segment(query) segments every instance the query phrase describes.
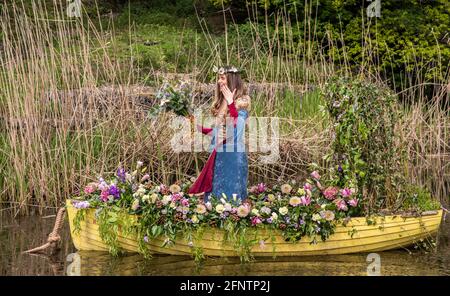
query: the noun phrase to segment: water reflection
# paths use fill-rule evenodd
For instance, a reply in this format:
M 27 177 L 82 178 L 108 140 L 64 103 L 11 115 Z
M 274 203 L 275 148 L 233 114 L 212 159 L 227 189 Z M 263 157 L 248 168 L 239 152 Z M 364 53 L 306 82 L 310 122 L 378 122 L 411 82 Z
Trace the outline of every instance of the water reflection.
M 71 242 L 67 222 L 62 233 L 63 242 L 60 251 L 53 256 L 20 254 L 25 250 L 39 245 L 44 242 L 53 225 L 54 217 L 46 218 L 36 216 L 14 219 L 10 216 L 3 214 L 0 218 L 0 275 L 367 275 L 367 254 L 357 254 L 332 256 L 261 258 L 256 258 L 255 263 L 241 264 L 238 258 L 210 258 L 199 267 L 191 258 L 186 256 L 156 256 L 149 260 L 145 260 L 142 256 L 135 254 L 130 254 L 117 258 L 113 258 L 106 253 L 98 252 L 76 252 Z M 411 254 L 406 250 L 399 250 L 379 253 L 381 260 L 381 275 L 450 275 L 450 215 L 442 224 L 435 251 L 429 253 L 415 252 Z

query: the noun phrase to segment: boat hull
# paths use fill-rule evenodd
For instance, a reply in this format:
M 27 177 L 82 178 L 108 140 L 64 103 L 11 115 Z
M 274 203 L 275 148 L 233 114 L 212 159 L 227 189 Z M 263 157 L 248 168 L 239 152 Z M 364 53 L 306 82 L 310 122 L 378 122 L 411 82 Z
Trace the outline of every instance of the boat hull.
M 375 225 L 368 225 L 365 217 L 352 218 L 346 225 L 338 225 L 334 233 L 325 241 L 318 240 L 317 244 L 311 244 L 312 238 L 304 237 L 296 242 L 286 242 L 279 231 L 271 231 L 262 229 L 257 231 L 250 230 L 248 235 L 264 243 L 256 243 L 252 250 L 252 254 L 257 257 L 264 256 L 307 256 L 311 255 L 340 254 L 381 251 L 406 247 L 421 239 L 436 235 L 440 225 L 443 213 L 440 209 L 436 214 L 419 217 L 386 216 L 373 218 Z M 93 210 L 88 210 L 85 219 L 80 224 L 81 230 L 75 234 L 73 220 L 77 211 L 68 199 L 67 205 L 71 234 L 75 247 L 81 251 L 108 251 L 108 247 L 100 237 L 98 226 Z M 223 240 L 224 230 L 212 228 L 206 230 L 199 241 L 193 241 L 193 245 L 202 248 L 204 256 L 239 256 L 233 246 Z M 174 244 L 170 246 L 162 247 L 164 238 L 156 238 L 148 242 L 150 252 L 174 255 L 192 255 L 192 249 L 188 241 L 182 238 L 176 240 Z M 122 250 L 128 252 L 138 252 L 138 245 L 137 238 L 125 235 L 119 231 L 118 241 Z

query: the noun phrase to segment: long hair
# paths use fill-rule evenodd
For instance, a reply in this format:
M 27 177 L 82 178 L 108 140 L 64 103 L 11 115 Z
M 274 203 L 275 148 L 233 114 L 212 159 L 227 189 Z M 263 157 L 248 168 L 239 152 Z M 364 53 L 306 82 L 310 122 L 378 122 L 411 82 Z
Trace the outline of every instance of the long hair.
M 239 73 L 227 72 L 226 71 L 227 85 L 231 92 L 236 89 L 233 99 L 234 100 L 243 96 L 246 95 L 246 91 L 240 75 Z M 225 99 L 221 91 L 220 92 L 220 87 L 218 83 L 216 83 L 215 98 L 211 108 L 211 112 L 213 116 L 217 116 L 219 110 L 222 103 Z M 229 66 L 222 67 L 227 71 L 232 67 Z

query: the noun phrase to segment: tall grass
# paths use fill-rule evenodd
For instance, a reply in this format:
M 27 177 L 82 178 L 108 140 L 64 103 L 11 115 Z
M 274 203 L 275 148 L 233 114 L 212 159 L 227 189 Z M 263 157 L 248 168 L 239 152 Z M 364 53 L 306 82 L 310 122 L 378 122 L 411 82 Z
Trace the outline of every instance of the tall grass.
M 119 52 L 115 46 L 124 35 L 118 35 L 112 20 L 101 26 L 84 14 L 81 19 L 68 18 L 60 1 L 46 2 L 31 0 L 31 13 L 23 7 L 23 2 L 6 6 L 1 17 L 2 36 L 0 88 L 0 201 L 26 213 L 29 205 L 58 206 L 64 199 L 77 193 L 86 183 L 99 175 L 114 172 L 118 165 L 127 167 L 142 159 L 150 169 L 153 181 L 169 183 L 181 178 L 197 175 L 207 157 L 207 153 L 176 153 L 171 149 L 170 142 L 173 132 L 170 128 L 170 115 L 164 114 L 155 122 L 146 117 L 146 106 L 139 103 L 144 98 L 151 106 L 153 95 L 143 93 L 142 83 L 156 85 L 169 74 L 153 63 L 149 72 L 136 59 L 140 49 L 136 44 L 135 26 L 131 21 L 125 38 L 129 44 Z M 327 118 L 319 113 L 320 98 L 318 91 L 331 75 L 362 75 L 375 80 L 382 76 L 368 53 L 367 62 L 354 69 L 343 51 L 331 50 L 340 42 L 328 34 L 327 49 L 319 45 L 315 32 L 313 6 L 308 6 L 304 12 L 298 12 L 296 19 L 304 19 L 303 40 L 297 40 L 298 28 L 292 17 L 282 10 L 274 15 L 265 15 L 265 23 L 258 22 L 256 16 L 262 12 L 255 7 L 249 7 L 250 21 L 244 26 L 228 22 L 226 33 L 218 36 L 210 32 L 204 19 L 199 16 L 200 33 L 182 30 L 179 35 L 180 48 L 189 48 L 189 52 L 179 52 L 173 59 L 184 59 L 185 66 L 166 69 L 190 73 L 195 85 L 211 82 L 211 66 L 230 62 L 246 69 L 245 77 L 250 82 L 258 82 L 263 86 L 250 91 L 253 101 L 252 116 L 280 116 L 280 161 L 274 164 L 258 164 L 258 153 L 250 153 L 250 182 L 271 182 L 280 179 L 302 179 L 307 173 L 309 163 L 315 162 L 325 168 L 322 158 L 329 150 L 331 139 Z M 409 81 L 406 76 L 401 95 L 405 102 L 403 119 L 399 124 L 399 135 L 407 140 L 408 162 L 404 164 L 404 173 L 413 181 L 428 187 L 437 198 L 446 199 L 449 191 L 449 121 L 448 106 L 443 108 L 448 97 L 446 86 L 436 79 L 432 97 L 427 97 L 425 89 L 429 81 L 421 80 Z M 196 38 L 186 38 L 186 34 L 195 34 Z M 156 44 L 156 51 L 166 45 Z M 366 49 L 371 55 L 377 51 Z M 149 31 L 158 27 L 148 26 Z

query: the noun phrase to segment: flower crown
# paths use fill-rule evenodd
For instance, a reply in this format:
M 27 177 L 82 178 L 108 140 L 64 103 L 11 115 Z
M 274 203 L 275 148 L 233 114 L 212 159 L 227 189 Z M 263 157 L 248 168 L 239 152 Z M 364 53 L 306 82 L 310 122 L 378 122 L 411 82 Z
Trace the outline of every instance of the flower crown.
M 231 73 L 238 73 L 240 72 L 237 68 L 233 66 L 229 67 L 221 67 L 219 68 L 216 66 L 213 67 L 213 72 L 216 73 L 220 74 Z

